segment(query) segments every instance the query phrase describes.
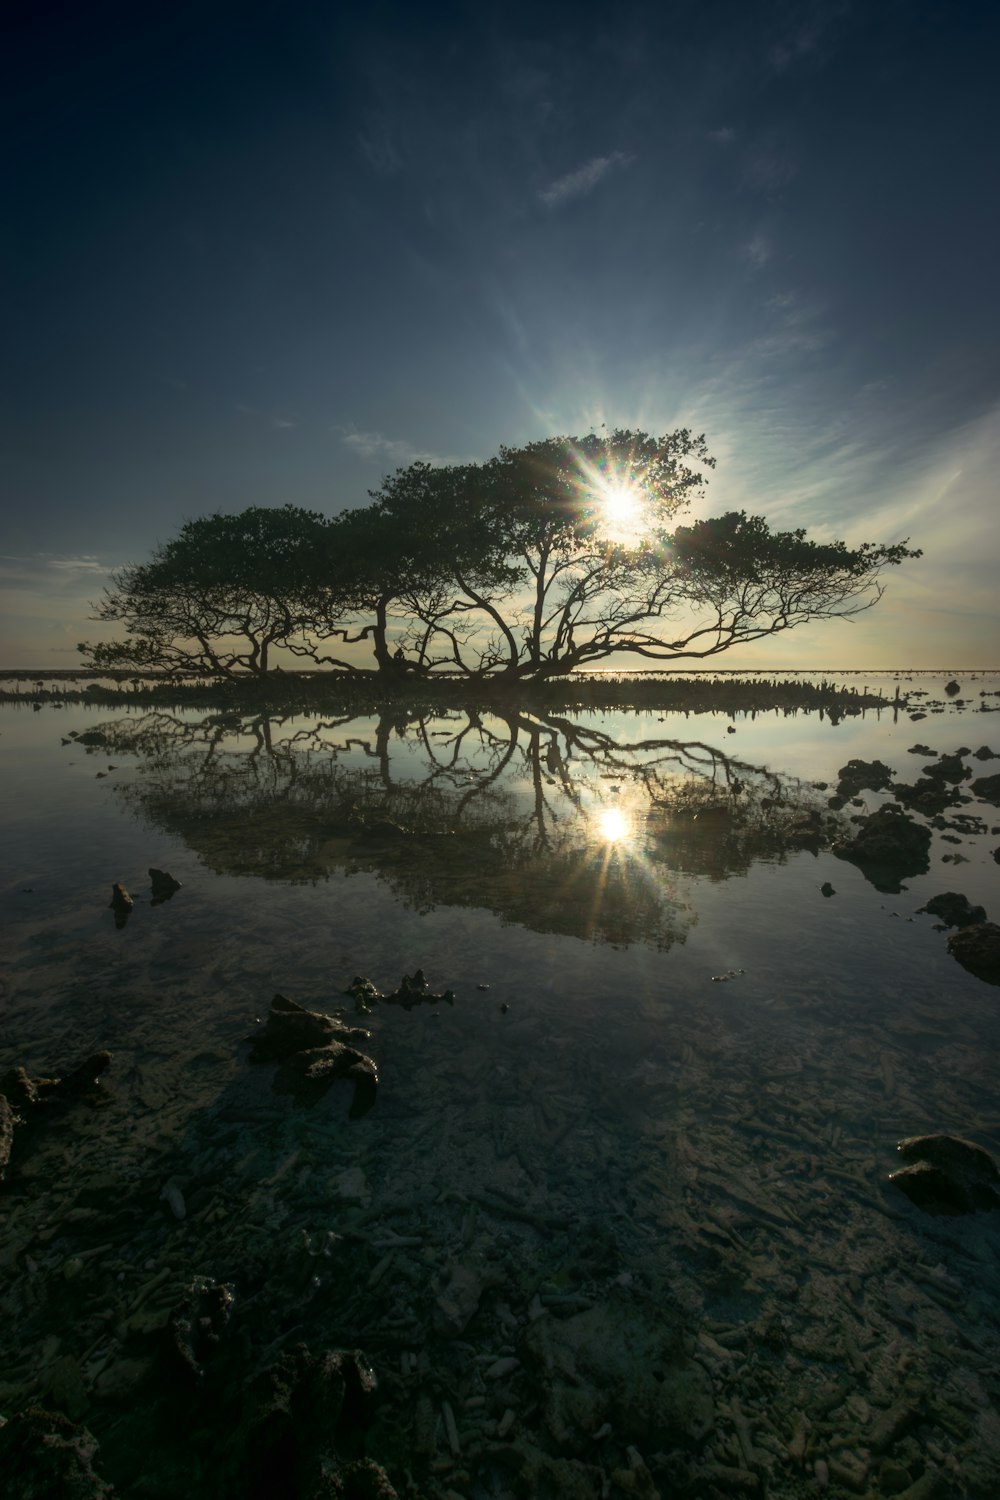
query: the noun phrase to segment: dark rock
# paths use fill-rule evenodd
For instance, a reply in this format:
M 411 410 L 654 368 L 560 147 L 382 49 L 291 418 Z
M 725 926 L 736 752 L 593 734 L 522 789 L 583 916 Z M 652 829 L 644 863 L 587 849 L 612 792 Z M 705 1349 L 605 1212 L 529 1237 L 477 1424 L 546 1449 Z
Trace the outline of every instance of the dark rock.
M 114 913 L 116 927 L 123 928 L 133 909 L 134 903 L 132 898 L 122 883 L 117 881 L 112 888 L 112 898 L 109 904 Z
M 16 1117 L 6 1097 L 0 1093 L 0 1182 L 2 1182 L 10 1157 L 13 1140 L 13 1133 Z
M 111 1064 L 114 1054 L 103 1050 L 94 1054 L 62 1077 L 30 1077 L 22 1065 L 10 1070 L 0 1079 L 0 1093 L 4 1094 L 15 1108 L 28 1113 L 36 1106 L 71 1102 L 85 1095 L 97 1086 L 97 1081 Z
M 836 855 L 857 865 L 877 889 L 898 894 L 903 878 L 927 872 L 931 835 L 928 829 L 918 824 L 894 804 L 886 804 L 862 822 L 853 838 L 835 843 L 832 850 Z
M 675 1444 L 694 1446 L 703 1440 L 714 1424 L 714 1404 L 711 1380 L 704 1368 L 685 1354 L 680 1328 L 660 1311 L 619 1296 L 611 1296 L 599 1305 L 568 1318 L 542 1317 L 530 1325 L 521 1344 L 524 1358 L 538 1373 L 544 1420 L 553 1441 L 560 1447 L 579 1441 L 581 1434 L 593 1433 L 604 1421 L 610 1421 L 624 1440 L 640 1444 L 667 1432 Z
M 982 800 L 989 802 L 1000 807 L 1000 773 L 991 776 L 979 778 L 972 782 L 971 787 L 972 792 Z
M 961 965 L 978 977 L 989 983 L 1000 984 L 1000 926 L 989 921 L 963 928 L 948 938 L 948 949 Z
M 181 883 L 168 873 L 150 866 L 148 873 L 151 882 L 152 892 L 151 904 L 156 905 L 168 900 L 181 888 Z
M 5 1500 L 99 1500 L 112 1500 L 115 1491 L 95 1472 L 94 1463 L 99 1444 L 87 1428 L 76 1425 L 65 1416 L 34 1406 L 13 1415 L 0 1429 L 0 1470 Z
M 973 907 L 963 894 L 948 892 L 934 897 L 917 911 L 938 916 L 946 927 L 964 927 L 987 921 L 984 907 L 979 906 Z
M 912 784 L 898 783 L 893 787 L 893 794 L 898 802 L 926 816 L 939 815 L 962 800 L 955 787 L 947 783 L 943 779 L 926 776 Z
M 930 747 L 922 744 L 919 744 L 909 747 L 908 753 L 917 754 L 924 756 L 937 756 L 937 752 Z
M 246 1410 L 237 1441 L 242 1451 L 242 1483 L 236 1492 L 251 1500 L 266 1500 L 279 1495 L 308 1500 L 342 1496 L 344 1500 L 395 1500 L 395 1492 L 383 1470 L 358 1452 L 373 1412 L 376 1384 L 374 1374 L 358 1351 L 314 1354 L 300 1344 L 287 1352 L 252 1382 L 246 1394 Z
M 924 719 L 928 716 L 923 712 L 910 713 L 909 717 L 911 721 L 916 722 Z
M 358 1118 L 369 1110 L 375 1102 L 378 1078 L 375 1061 L 347 1043 L 370 1039 L 371 1032 L 363 1029 L 347 1027 L 333 1017 L 309 1011 L 279 994 L 274 997 L 267 1022 L 263 1029 L 248 1039 L 252 1044 L 250 1057 L 253 1062 L 277 1061 L 281 1064 L 276 1082 L 279 1088 L 295 1094 L 304 1102 L 315 1102 L 336 1079 L 343 1077 L 354 1081 L 354 1096 L 349 1112 L 350 1118 Z
M 838 773 L 839 780 L 838 793 L 842 798 L 853 798 L 860 790 L 867 789 L 878 791 L 889 788 L 894 772 L 879 760 L 867 762 L 853 757 Z
M 197 1383 L 203 1380 L 205 1364 L 218 1347 L 230 1321 L 234 1299 L 232 1286 L 227 1284 L 212 1284 L 198 1279 L 185 1293 L 181 1301 L 171 1314 L 167 1327 L 168 1348 L 183 1373 Z
M 942 755 L 930 765 L 922 768 L 926 776 L 933 779 L 953 784 L 957 784 L 969 777 L 971 773 L 965 766 L 963 762 L 962 752 L 957 752 L 949 755 Z
M 359 1010 L 366 1011 L 379 1003 L 398 1005 L 407 1010 L 421 1004 L 454 1004 L 455 998 L 454 992 L 450 989 L 439 993 L 431 991 L 423 970 L 418 967 L 412 976 L 404 974 L 396 991 L 385 993 L 380 991 L 371 980 L 361 976 L 355 976 L 351 984 L 344 993 L 354 999 Z
M 821 894 L 825 897 L 833 897 L 836 893 L 835 889 L 830 882 L 826 881 L 821 887 Z
M 1000 864 L 1000 845 L 999 847 L 992 852 L 992 857 L 996 863 Z
M 952 680 L 946 684 L 944 689 L 945 693 L 952 697 L 956 695 L 961 691 L 961 687 L 958 681 Z
M 1000 1174 L 992 1157 L 978 1145 L 960 1138 L 939 1133 L 903 1139 L 896 1148 L 908 1165 L 890 1176 L 890 1180 L 924 1211 L 934 1214 L 955 1215 L 1000 1208 Z
M 1000 752 L 995 752 L 985 745 L 978 748 L 973 754 L 974 758 L 981 761 L 1000 758 Z

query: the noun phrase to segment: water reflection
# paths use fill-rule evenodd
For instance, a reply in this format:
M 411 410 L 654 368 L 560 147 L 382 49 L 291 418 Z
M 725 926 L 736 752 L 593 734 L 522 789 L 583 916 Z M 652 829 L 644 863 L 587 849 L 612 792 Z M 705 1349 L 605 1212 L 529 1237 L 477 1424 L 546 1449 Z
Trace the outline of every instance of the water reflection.
M 155 712 L 108 721 L 75 740 L 90 751 L 139 757 L 137 771 L 117 792 L 155 826 L 184 840 L 214 872 L 292 882 L 314 882 L 360 870 L 375 872 L 418 911 L 444 904 L 482 907 L 530 928 L 624 945 L 642 939 L 665 949 L 683 938 L 696 919 L 685 875 L 720 880 L 746 873 L 756 860 L 780 860 L 791 850 L 819 848 L 836 823 L 811 787 L 736 758 L 707 743 L 645 736 L 646 721 L 631 715 L 612 731 L 604 719 L 529 714 L 403 713 L 318 720 L 225 713 L 198 718 Z

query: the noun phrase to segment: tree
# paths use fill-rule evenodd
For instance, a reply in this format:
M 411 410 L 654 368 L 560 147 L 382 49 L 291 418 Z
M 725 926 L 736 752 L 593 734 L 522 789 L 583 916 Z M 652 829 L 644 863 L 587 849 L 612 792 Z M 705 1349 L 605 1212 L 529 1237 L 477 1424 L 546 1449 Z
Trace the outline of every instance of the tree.
M 271 666 L 274 647 L 283 647 L 296 656 L 346 667 L 352 664 L 321 655 L 320 643 L 347 633 L 334 620 L 329 598 L 318 609 L 314 576 L 317 555 L 322 555 L 329 570 L 328 522 L 324 516 L 288 505 L 278 508 L 252 507 L 237 515 L 217 514 L 185 523 L 177 539 L 158 547 L 149 563 L 127 566 L 116 574 L 96 609 L 95 619 L 124 626 L 125 639 L 93 645 L 84 642 L 77 648 L 96 668 L 123 667 L 172 673 L 265 674 Z
M 519 681 L 559 675 L 622 655 L 657 664 L 708 656 L 813 619 L 852 616 L 882 597 L 881 571 L 919 553 L 900 545 L 813 543 L 802 530 L 772 534 L 763 518 L 737 513 L 671 530 L 675 516 L 703 492 L 713 460 L 702 437 L 683 429 L 658 438 L 628 430 L 544 440 L 501 452 L 487 464 L 454 470 L 401 469 L 376 497 L 378 508 L 402 535 L 426 524 L 426 492 L 432 479 L 436 496 L 432 532 L 445 556 L 453 535 L 462 534 L 479 557 L 479 584 L 452 562 L 446 586 L 406 599 L 412 617 L 411 634 L 428 669 L 443 664 L 474 676 L 499 675 Z

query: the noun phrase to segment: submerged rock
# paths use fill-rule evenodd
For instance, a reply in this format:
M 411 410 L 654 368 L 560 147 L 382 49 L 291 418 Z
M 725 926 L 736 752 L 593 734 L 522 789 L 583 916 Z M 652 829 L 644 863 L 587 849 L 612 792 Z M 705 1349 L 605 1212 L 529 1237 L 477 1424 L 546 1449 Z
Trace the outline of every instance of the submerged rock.
M 948 949 L 961 965 L 978 977 L 990 983 L 1000 984 L 1000 925 L 985 921 L 979 924 L 965 927 L 948 938 Z
M 0 1093 L 0 1182 L 2 1182 L 5 1170 L 10 1158 L 13 1136 L 13 1131 L 16 1118 L 6 1097 Z
M 614 1295 L 603 1304 L 563 1320 L 547 1314 L 530 1325 L 522 1341 L 525 1360 L 538 1371 L 544 1422 L 554 1442 L 563 1448 L 590 1436 L 608 1420 L 617 1432 L 640 1444 L 667 1431 L 675 1444 L 698 1444 L 712 1428 L 715 1418 L 712 1382 L 704 1367 L 686 1355 L 680 1328 L 654 1309 Z
M 946 927 L 963 927 L 986 922 L 986 910 L 980 906 L 972 906 L 963 894 L 952 892 L 947 892 L 930 899 L 918 912 L 938 916 Z
M 158 905 L 170 899 L 181 887 L 181 882 L 177 881 L 170 873 L 150 866 L 148 873 L 151 883 L 152 894 L 151 905 Z
M 345 1077 L 354 1081 L 355 1088 L 349 1116 L 357 1119 L 369 1110 L 375 1102 L 378 1080 L 377 1067 L 372 1059 L 347 1043 L 370 1039 L 371 1032 L 363 1029 L 347 1027 L 333 1017 L 310 1011 L 277 993 L 273 1000 L 267 1022 L 261 1031 L 247 1039 L 252 1043 L 250 1058 L 254 1062 L 276 1061 L 280 1064 L 278 1084 L 306 1102 L 313 1102 L 338 1078 Z
M 369 1010 L 377 1003 L 393 1004 L 409 1010 L 421 1004 L 445 1004 L 453 1005 L 456 997 L 453 991 L 449 989 L 442 992 L 433 992 L 421 968 L 417 968 L 412 976 L 404 974 L 397 989 L 391 992 L 381 992 L 371 979 L 356 975 L 351 984 L 344 993 L 354 999 L 358 1010 L 363 1012 Z
M 10 1159 L 15 1128 L 32 1125 L 51 1116 L 51 1112 L 85 1097 L 99 1087 L 99 1077 L 110 1065 L 113 1056 L 109 1051 L 99 1051 L 62 1077 L 31 1077 L 20 1064 L 0 1077 L 0 1182 Z
M 978 778 L 971 783 L 971 789 L 976 796 L 982 800 L 1000 806 L 1000 772 L 991 776 Z
M 852 838 L 834 844 L 833 851 L 837 856 L 856 864 L 879 890 L 898 893 L 902 878 L 927 872 L 931 834 L 927 828 L 918 824 L 894 804 L 886 804 L 861 822 L 857 832 Z
M 894 774 L 893 770 L 877 759 L 869 762 L 853 757 L 838 773 L 839 780 L 838 792 L 841 797 L 848 798 L 855 797 L 860 790 L 867 789 L 878 791 L 889 788 Z
M 62 1415 L 33 1406 L 12 1416 L 0 1429 L 0 1472 L 3 1476 L 4 1500 L 41 1500 L 45 1497 L 61 1500 L 112 1500 L 114 1490 L 104 1482 L 93 1466 L 99 1444 L 91 1432 Z
M 116 926 L 123 928 L 134 907 L 133 899 L 121 882 L 116 882 L 112 887 L 112 896 L 109 905 L 114 912 Z
M 903 1139 L 896 1148 L 908 1165 L 890 1175 L 890 1181 L 921 1209 L 931 1214 L 956 1215 L 1000 1208 L 1000 1174 L 993 1159 L 982 1147 L 961 1138 L 940 1133 Z

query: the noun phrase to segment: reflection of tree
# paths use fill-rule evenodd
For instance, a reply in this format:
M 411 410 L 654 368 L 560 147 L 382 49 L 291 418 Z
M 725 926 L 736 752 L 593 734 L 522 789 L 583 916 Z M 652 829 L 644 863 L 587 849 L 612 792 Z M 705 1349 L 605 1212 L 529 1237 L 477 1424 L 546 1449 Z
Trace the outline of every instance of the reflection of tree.
M 116 720 L 80 739 L 90 747 L 140 756 L 139 775 L 118 789 L 143 817 L 187 842 L 209 867 L 223 873 L 315 882 L 338 868 L 375 870 L 419 910 L 443 903 L 490 908 L 506 920 L 531 927 L 622 944 L 642 939 L 667 948 L 697 918 L 675 880 L 678 873 L 720 879 L 746 872 L 756 860 L 781 858 L 790 848 L 815 847 L 824 839 L 824 816 L 800 786 L 703 744 L 612 733 L 604 719 L 577 721 L 558 714 L 445 712 L 429 717 L 397 710 L 380 716 L 305 720 L 226 713 L 199 719 L 160 712 Z

